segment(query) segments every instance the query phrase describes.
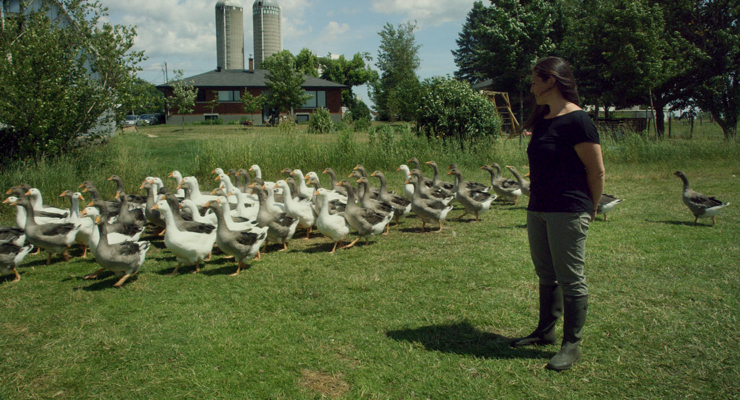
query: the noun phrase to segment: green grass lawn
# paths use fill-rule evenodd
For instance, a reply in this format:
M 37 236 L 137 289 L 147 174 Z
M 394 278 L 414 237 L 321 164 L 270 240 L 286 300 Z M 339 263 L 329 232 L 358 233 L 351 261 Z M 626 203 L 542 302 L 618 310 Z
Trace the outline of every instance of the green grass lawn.
M 738 143 L 709 139 L 643 145 L 641 160 L 626 156 L 623 143 L 606 143 L 607 192 L 625 199 L 604 223 L 601 217 L 590 225 L 586 272 L 591 295 L 581 359 L 572 370 L 558 374 L 543 368 L 559 346 L 511 350 L 507 339 L 529 333 L 537 323 L 537 280 L 529 258 L 525 225 L 526 205 L 497 204 L 476 223 L 472 218 L 448 222 L 442 233 L 419 233 L 420 220 L 408 217 L 389 233 L 330 256 L 331 241 L 319 235 L 291 240 L 288 252 L 276 252 L 276 245 L 237 277 L 228 276 L 237 267 L 217 252 L 198 275 L 185 266 L 177 276 L 166 276 L 177 263 L 160 238 L 144 235 L 154 243 L 140 274 L 118 290 L 111 287 L 117 279 L 109 274 L 94 282 L 81 279 L 98 265 L 75 248 L 70 263 L 57 258 L 47 267 L 44 254 L 28 257 L 20 268 L 21 282 L 11 283 L 12 276 L 0 277 L 0 343 L 5 357 L 0 365 L 0 399 L 182 399 L 307 399 L 330 398 L 406 399 L 605 398 L 736 398 L 740 396 L 740 302 L 740 203 L 740 159 L 722 154 L 738 154 Z M 278 165 L 316 171 L 331 166 L 344 175 L 358 162 L 384 171 L 396 192 L 401 188 L 401 173 L 389 168 L 404 163 L 409 156 L 435 157 L 440 165 L 462 158 L 465 179 L 485 181 L 486 175 L 475 167 L 480 158 L 520 167 L 527 160 L 512 141 L 482 155 L 459 155 L 426 149 L 400 157 L 394 148 L 383 149 L 388 159 L 349 159 L 338 167 L 321 164 L 332 158 L 310 149 L 331 147 L 335 136 L 301 136 L 283 141 L 274 131 L 255 129 L 246 133 L 235 126 L 194 127 L 182 134 L 177 126 L 159 126 L 124 135 L 110 143 L 116 150 L 89 150 L 95 162 L 73 159 L 74 167 L 2 171 L 3 190 L 21 180 L 44 187 L 50 202 L 61 205 L 54 191 L 93 178 L 106 196 L 114 191 L 108 175 L 120 170 L 132 192 L 146 175 L 163 176 L 174 168 L 198 176 L 204 188 L 214 187 L 212 168 L 245 167 L 278 155 L 280 143 L 291 149 L 284 160 L 264 169 L 271 179 L 279 177 Z M 694 189 L 731 202 L 712 227 L 707 219 L 694 226 L 692 215 L 680 200 L 681 181 L 671 174 L 678 168 L 686 172 Z M 2 223 L 11 224 L 14 216 L 3 206 Z M 252 148 L 267 142 L 277 142 L 274 149 Z M 358 138 L 360 157 L 367 136 Z M 243 145 L 242 154 L 228 152 Z

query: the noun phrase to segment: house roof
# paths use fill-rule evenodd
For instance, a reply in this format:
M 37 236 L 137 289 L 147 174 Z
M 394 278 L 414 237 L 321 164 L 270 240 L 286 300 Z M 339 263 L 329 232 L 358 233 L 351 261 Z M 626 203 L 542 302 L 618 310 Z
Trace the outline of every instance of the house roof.
M 256 69 L 253 71 L 237 69 L 225 69 L 221 70 L 214 70 L 190 77 L 181 79 L 194 87 L 254 87 L 266 88 L 266 77 L 269 71 L 262 69 Z M 305 80 L 301 87 L 306 88 L 333 88 L 346 89 L 348 86 L 337 83 L 327 80 L 314 77 L 308 75 L 304 75 Z M 173 82 L 157 85 L 157 88 L 171 88 Z

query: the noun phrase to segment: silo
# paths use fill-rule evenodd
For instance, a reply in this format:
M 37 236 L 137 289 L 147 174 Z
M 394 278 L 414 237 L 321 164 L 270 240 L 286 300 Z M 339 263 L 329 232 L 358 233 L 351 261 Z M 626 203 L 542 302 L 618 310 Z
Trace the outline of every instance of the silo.
M 217 67 L 220 69 L 244 69 L 244 22 L 243 9 L 239 0 L 219 0 L 216 4 L 216 25 L 217 47 Z
M 260 65 L 263 60 L 273 54 L 282 51 L 281 24 L 281 8 L 275 0 L 256 0 L 253 4 L 253 26 L 254 40 L 255 62 L 255 68 L 260 68 Z

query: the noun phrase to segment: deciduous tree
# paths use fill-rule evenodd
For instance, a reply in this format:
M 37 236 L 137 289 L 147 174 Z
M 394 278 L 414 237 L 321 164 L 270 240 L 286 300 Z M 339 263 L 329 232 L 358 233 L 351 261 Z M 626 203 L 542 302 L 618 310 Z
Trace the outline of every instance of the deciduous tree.
M 266 78 L 266 83 L 268 90 L 265 99 L 266 103 L 272 107 L 284 112 L 290 112 L 292 120 L 293 113 L 293 109 L 301 107 L 310 97 L 301 86 L 305 79 L 303 73 L 297 69 L 295 59 L 289 51 L 285 50 L 277 53 L 264 60 L 261 66 L 269 71 Z
M 416 28 L 416 22 L 401 23 L 397 28 L 388 22 L 379 33 L 381 42 L 378 52 L 378 58 L 376 65 L 380 72 L 380 79 L 370 86 L 370 94 L 381 120 L 387 120 L 400 117 L 402 115 L 394 114 L 394 110 L 389 103 L 390 94 L 403 82 L 410 86 L 409 81 L 418 80 L 416 72 L 420 64 L 418 52 L 420 46 L 416 43 L 414 32 Z

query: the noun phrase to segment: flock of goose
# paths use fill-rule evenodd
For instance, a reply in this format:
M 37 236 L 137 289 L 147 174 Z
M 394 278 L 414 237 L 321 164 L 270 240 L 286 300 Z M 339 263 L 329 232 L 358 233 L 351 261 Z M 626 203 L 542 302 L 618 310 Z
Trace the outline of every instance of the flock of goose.
M 517 180 L 501 177 L 501 167 L 495 163 L 480 167 L 491 174 L 490 185 L 465 180 L 456 164 L 449 165 L 447 174 L 454 178 L 454 183 L 440 180 L 438 166 L 433 160 L 426 163 L 433 171 L 433 178 L 423 176 L 419 159 L 413 158 L 397 169 L 405 175 L 404 196 L 388 191 L 384 174 L 380 170 L 368 174 L 362 165 L 357 165 L 347 178 L 337 181 L 336 173 L 329 167 L 322 172 L 330 176 L 331 184 L 323 188 L 317 173 L 287 168 L 282 171 L 287 177 L 276 182 L 264 181 L 258 164 L 249 169 L 213 170 L 220 187 L 209 192 L 202 191 L 194 176 L 183 177 L 177 170 L 168 175 L 177 181 L 177 191 L 171 192 L 159 177 L 147 177 L 140 186 L 148 195 L 125 194 L 123 180 L 116 174 L 107 179 L 117 184 L 115 200 L 105 201 L 91 181 L 83 181 L 78 192 L 67 190 L 59 195 L 70 200 L 71 208 L 65 209 L 45 205 L 40 191 L 25 183 L 9 189 L 4 203 L 16 208 L 16 227 L 0 227 L 0 274 L 15 273 L 13 282 L 21 280 L 16 268 L 34 247 L 48 253 L 47 266 L 54 254 L 61 254 L 65 261 L 71 259 L 68 250 L 75 242 L 84 248 L 83 257 L 90 251 L 101 268 L 83 278 L 95 280 L 102 271 L 110 271 L 120 278 L 113 286 L 119 287 L 140 270 L 151 243 L 139 239 L 147 224 L 156 229 L 155 235 L 163 235 L 166 248 L 176 256 L 177 264 L 172 275 L 183 265 L 195 265 L 194 273 L 199 271 L 201 263 L 209 260 L 215 245 L 238 264 L 233 276 L 239 274 L 249 260 L 260 257 L 270 243 L 282 244 L 280 251 L 286 250 L 298 227 L 304 228 L 308 239 L 314 228 L 333 241 L 332 255 L 338 248 L 350 249 L 361 239 L 380 234 L 388 234 L 393 219 L 398 226 L 400 219 L 413 212 L 422 222 L 421 232 L 426 231 L 426 224 L 437 224 L 440 232 L 455 200 L 461 205 L 464 212 L 457 220 L 470 213 L 478 221 L 497 198 L 518 204 L 522 195 L 529 196 L 529 183 L 513 166 L 506 167 Z M 728 204 L 691 190 L 684 173 L 676 171 L 684 183 L 683 200 L 697 218 L 714 217 Z M 600 201 L 598 213 L 605 215 L 624 200 L 605 194 Z M 353 229 L 358 237 L 347 245 L 342 244 Z M 81 211 L 84 193 L 89 193 L 92 199 Z M 377 178 L 379 187 L 371 186 L 368 178 Z

